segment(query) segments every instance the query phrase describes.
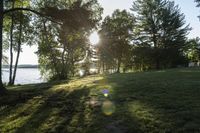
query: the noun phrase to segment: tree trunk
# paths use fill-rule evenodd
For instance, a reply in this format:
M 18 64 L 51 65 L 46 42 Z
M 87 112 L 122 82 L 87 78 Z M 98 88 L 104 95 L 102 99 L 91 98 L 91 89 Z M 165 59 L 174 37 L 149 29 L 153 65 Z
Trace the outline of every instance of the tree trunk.
M 14 13 L 12 13 L 11 21 L 10 34 L 10 68 L 9 77 L 9 81 L 8 85 L 12 85 L 12 74 L 13 70 L 12 72 L 13 62 L 13 35 L 14 21 Z M 15 1 L 13 1 L 12 5 L 12 9 L 13 7 L 14 9 Z
M 63 80 L 65 77 L 64 75 L 65 71 L 65 58 L 64 60 L 65 54 L 65 43 L 63 49 L 62 54 L 62 58 L 61 56 L 62 60 L 62 64 L 61 77 L 59 77 Z
M 0 94 L 4 94 L 6 91 L 6 89 L 3 84 L 2 79 L 2 63 L 3 49 L 2 50 L 3 42 L 3 38 L 2 40 L 3 36 L 2 38 L 3 28 L 3 0 L 0 0 Z
M 118 59 L 117 66 L 117 73 L 120 73 L 121 59 Z
M 19 38 L 20 41 L 18 42 L 19 44 L 18 43 L 18 48 L 16 60 L 14 70 L 13 77 L 11 85 L 14 85 L 16 76 L 17 69 L 18 63 L 19 58 L 21 49 L 21 39 Z
M 20 18 L 20 22 L 19 33 L 18 44 L 17 55 L 14 69 L 13 77 L 11 85 L 14 85 L 16 76 L 17 69 L 18 63 L 19 58 L 21 50 L 21 45 L 22 31 L 23 17 L 23 13 L 21 10 Z

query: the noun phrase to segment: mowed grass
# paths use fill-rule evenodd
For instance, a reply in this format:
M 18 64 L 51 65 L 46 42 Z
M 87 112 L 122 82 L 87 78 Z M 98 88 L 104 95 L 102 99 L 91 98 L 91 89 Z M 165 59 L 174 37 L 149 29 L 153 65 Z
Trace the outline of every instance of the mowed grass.
M 91 76 L 79 79 L 73 80 L 68 83 L 64 81 L 57 83 L 51 83 L 31 85 L 17 86 L 9 88 L 9 92 L 6 96 L 0 97 L 0 132 L 3 133 L 72 133 L 139 133 L 145 132 L 149 133 L 162 132 L 200 132 L 200 69 L 196 68 L 191 69 L 177 69 L 158 71 L 135 73 L 104 75 Z M 109 90 L 109 94 L 106 98 L 102 92 L 105 89 Z

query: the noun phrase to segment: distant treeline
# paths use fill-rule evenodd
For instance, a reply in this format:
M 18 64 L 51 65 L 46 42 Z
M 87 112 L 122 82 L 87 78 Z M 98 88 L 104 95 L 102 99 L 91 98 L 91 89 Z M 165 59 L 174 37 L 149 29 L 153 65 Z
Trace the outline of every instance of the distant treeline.
M 38 65 L 18 65 L 18 68 L 38 68 Z M 3 68 L 9 68 L 9 65 L 3 65 Z

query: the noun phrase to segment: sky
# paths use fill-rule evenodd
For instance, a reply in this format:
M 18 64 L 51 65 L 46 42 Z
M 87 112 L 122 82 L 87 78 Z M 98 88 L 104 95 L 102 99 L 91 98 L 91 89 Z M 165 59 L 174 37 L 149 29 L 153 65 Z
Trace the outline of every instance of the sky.
M 176 4 L 178 4 L 181 9 L 182 13 L 184 13 L 186 17 L 186 21 L 188 25 L 189 23 L 191 28 L 192 26 L 192 30 L 188 36 L 190 38 L 200 37 L 200 22 L 197 16 L 200 15 L 200 8 L 196 8 L 196 3 L 194 3 L 194 0 L 174 0 Z M 133 2 L 133 0 L 99 0 L 99 2 L 104 9 L 103 18 L 108 15 L 111 15 L 115 9 L 121 9 L 121 10 L 125 9 L 129 11 Z M 38 58 L 36 54 L 33 53 L 37 51 L 37 46 L 31 46 L 33 47 L 25 46 L 23 48 L 23 52 L 22 52 L 19 60 L 19 64 L 38 64 Z

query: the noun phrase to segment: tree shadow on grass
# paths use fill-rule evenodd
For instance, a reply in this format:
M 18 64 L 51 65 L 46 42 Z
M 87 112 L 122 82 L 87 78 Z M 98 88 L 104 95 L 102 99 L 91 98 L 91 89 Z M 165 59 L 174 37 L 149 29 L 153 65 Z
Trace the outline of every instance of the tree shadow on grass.
M 199 126 L 200 120 L 200 105 L 199 107 L 200 99 L 200 86 L 199 88 L 200 83 L 194 82 L 187 77 L 193 77 L 188 75 L 184 77 L 184 75 L 180 75 L 180 77 L 177 73 L 173 73 L 153 74 L 149 75 L 144 73 L 140 75 L 129 74 L 115 75 L 107 76 L 106 79 L 112 86 L 113 90 L 112 96 L 113 101 L 115 102 L 117 107 L 116 111 L 115 116 L 118 120 L 122 119 L 120 125 L 127 127 L 127 133 L 135 131 L 138 132 L 199 132 L 200 130 Z M 166 76 L 171 75 L 168 77 Z
M 70 92 L 65 90 L 62 90 L 56 91 L 49 96 L 45 98 L 45 99 L 40 107 L 32 114 L 31 115 L 22 126 L 17 129 L 16 133 L 37 132 L 50 132 L 54 133 L 61 132 L 79 132 L 84 122 L 84 113 L 84 101 L 87 96 L 88 96 L 89 92 L 89 90 L 85 88 L 81 87 L 79 87 L 81 88 Z
M 33 133 L 38 132 L 47 133 L 45 132 L 60 133 L 108 133 L 112 132 L 119 133 L 125 133 L 140 132 L 144 131 L 139 128 L 138 118 L 131 115 L 128 111 L 128 107 L 126 104 L 120 103 L 115 95 L 108 98 L 103 97 L 102 90 L 109 86 L 107 82 L 100 80 L 93 84 L 88 87 L 84 86 L 80 86 L 73 89 L 72 90 L 62 89 L 55 90 L 48 94 L 44 94 L 48 87 L 44 87 L 44 93 L 40 94 L 43 90 L 38 89 L 39 92 L 35 93 L 24 101 L 19 103 L 19 106 L 8 109 L 12 111 L 5 115 L 5 112 L 1 114 L 5 116 L 0 118 L 5 122 L 2 124 L 0 124 L 0 129 L 2 129 L 2 132 Z M 116 110 L 110 115 L 106 115 L 102 110 L 102 103 L 108 100 L 113 101 L 116 106 Z M 23 94 L 27 92 L 27 91 L 20 89 L 18 91 Z M 115 93 L 117 97 L 120 94 Z M 9 127 L 4 130 L 5 126 Z M 131 123 L 133 126 L 129 127 Z M 32 91 L 28 92 L 31 93 Z
M 0 119 L 0 132 L 4 132 L 31 133 L 39 132 L 46 133 L 44 132 L 61 133 L 87 133 L 91 132 L 98 131 L 100 125 L 94 125 L 96 124 L 94 120 L 98 115 L 100 111 L 101 113 L 100 107 L 95 107 L 90 105 L 90 102 L 94 94 L 90 94 L 90 91 L 96 87 L 95 84 L 89 87 L 84 86 L 80 85 L 74 86 L 76 88 L 69 88 L 63 85 L 56 87 L 56 89 L 51 89 L 52 85 L 54 87 L 55 84 L 40 84 L 38 85 L 31 85 L 19 86 L 10 89 L 8 95 L 2 98 L 1 106 Z
M 53 82 L 37 84 L 29 84 L 21 86 L 22 85 L 18 86 L 14 86 L 8 87 L 8 91 L 6 95 L 0 97 L 0 104 L 1 106 L 6 105 L 12 105 L 12 106 L 20 103 L 24 103 L 36 96 L 41 95 L 47 91 L 48 90 L 52 88 L 53 86 L 63 84 L 64 80 L 63 82 Z
M 118 127 L 113 130 L 113 118 L 115 118 L 115 115 L 110 116 L 106 116 L 102 111 L 102 101 L 97 101 L 102 98 L 101 90 L 97 87 L 98 85 L 94 84 L 90 86 L 80 86 L 75 88 L 71 90 L 63 89 L 56 90 L 51 93 L 47 95 L 38 95 L 29 100 L 25 103 L 21 104 L 19 107 L 13 111 L 11 117 L 9 115 L 1 120 L 5 122 L 3 126 L 0 125 L 0 129 L 6 126 L 14 126 L 6 129 L 8 130 L 2 130 L 2 132 L 33 133 L 38 132 L 47 133 L 45 132 L 58 133 L 101 133 L 108 133 L 113 131 L 116 133 L 122 133 Z
M 19 126 L 20 125 L 30 117 L 30 114 L 34 113 L 44 102 L 47 96 L 48 96 L 47 91 L 49 91 L 53 86 L 62 84 L 62 82 L 55 82 L 51 83 L 33 84 L 28 85 L 10 87 L 7 94 L 1 97 L 0 98 L 0 132 L 2 132 L 3 128 L 6 126 L 11 126 L 11 129 L 18 128 Z

